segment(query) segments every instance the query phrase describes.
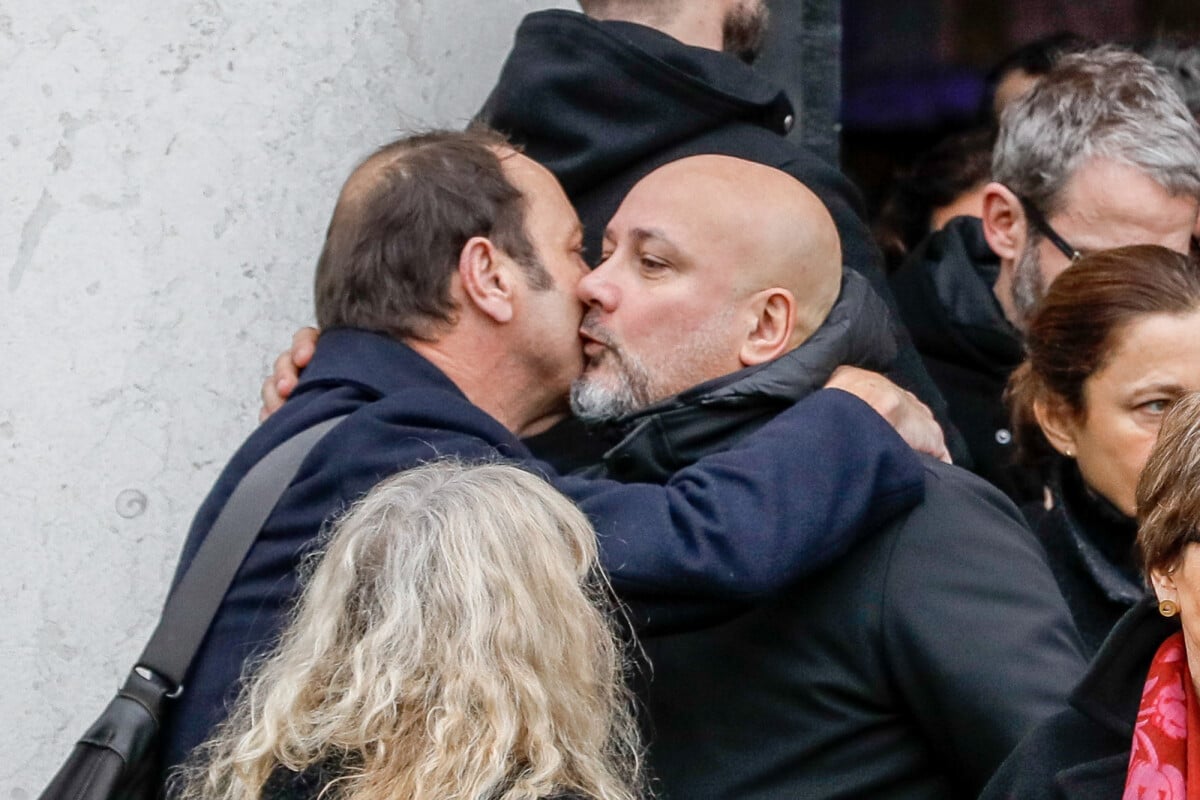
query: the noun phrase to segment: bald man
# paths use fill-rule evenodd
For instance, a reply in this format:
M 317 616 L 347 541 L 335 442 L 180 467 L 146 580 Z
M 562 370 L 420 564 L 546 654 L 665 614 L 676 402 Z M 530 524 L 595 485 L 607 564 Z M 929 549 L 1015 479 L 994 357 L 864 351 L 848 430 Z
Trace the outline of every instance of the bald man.
M 651 667 L 642 687 L 651 730 L 650 763 L 660 797 L 679 799 L 855 797 L 973 798 L 998 764 L 1033 724 L 1060 708 L 1085 667 L 1075 629 L 1038 546 L 1012 504 L 992 486 L 960 469 L 927 459 L 925 501 L 859 544 L 829 570 L 773 598 L 733 609 L 728 623 L 687 634 L 642 638 Z M 820 201 L 794 178 L 772 168 L 723 156 L 698 156 L 671 163 L 648 175 L 631 190 L 605 231 L 603 263 L 578 283 L 588 308 L 582 325 L 586 369 L 571 391 L 576 415 L 610 422 L 625 434 L 597 470 L 622 480 L 659 480 L 707 453 L 732 445 L 792 403 L 818 389 L 840 363 L 885 370 L 896 353 L 881 302 L 858 275 L 842 272 L 837 234 Z

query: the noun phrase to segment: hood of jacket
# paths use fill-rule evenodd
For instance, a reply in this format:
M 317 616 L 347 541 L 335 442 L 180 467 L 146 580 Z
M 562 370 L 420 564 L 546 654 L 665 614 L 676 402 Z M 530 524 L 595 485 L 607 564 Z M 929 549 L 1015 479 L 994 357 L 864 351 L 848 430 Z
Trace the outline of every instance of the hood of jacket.
M 981 219 L 959 216 L 928 238 L 892 277 L 891 284 L 904 321 L 919 352 L 925 357 L 992 373 L 1002 380 L 1021 362 L 1023 355 L 1020 333 L 1007 319 L 993 291 L 1000 270 L 999 259 L 985 240 Z
M 839 365 L 850 365 L 887 373 L 897 356 L 897 336 L 885 303 L 861 275 L 845 270 L 840 294 L 824 323 L 799 347 L 772 361 L 744 369 L 707 382 L 630 415 L 615 423 L 624 438 L 604 455 L 605 473 L 618 480 L 660 483 L 704 455 L 727 448 L 784 409 L 822 387 Z
M 593 20 L 573 11 L 551 10 L 528 14 L 517 28 L 514 44 L 496 85 L 478 117 L 524 148 L 527 154 L 554 173 L 572 198 L 659 152 L 731 122 L 750 123 L 783 135 L 790 127 L 794 111 L 784 92 L 729 54 L 686 45 L 654 29 L 629 22 Z

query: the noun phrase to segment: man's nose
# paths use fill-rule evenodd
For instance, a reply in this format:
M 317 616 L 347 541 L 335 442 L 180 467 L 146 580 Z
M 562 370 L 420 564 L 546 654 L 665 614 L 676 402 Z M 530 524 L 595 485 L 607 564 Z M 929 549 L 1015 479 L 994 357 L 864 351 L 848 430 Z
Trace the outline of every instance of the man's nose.
M 619 301 L 619 290 L 609 278 L 609 271 L 606 262 L 582 278 L 577 285 L 577 295 L 586 306 L 598 306 L 607 312 L 613 310 Z

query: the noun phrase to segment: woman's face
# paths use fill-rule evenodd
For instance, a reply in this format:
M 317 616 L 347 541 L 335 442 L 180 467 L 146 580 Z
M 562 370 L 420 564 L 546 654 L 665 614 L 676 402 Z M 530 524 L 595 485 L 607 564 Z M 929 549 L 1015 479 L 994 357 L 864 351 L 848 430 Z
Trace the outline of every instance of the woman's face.
M 1200 390 L 1200 309 L 1183 315 L 1150 314 L 1137 319 L 1116 332 L 1115 345 L 1104 364 L 1084 382 L 1084 413 L 1065 418 L 1062 424 L 1065 440 L 1061 443 L 1048 434 L 1061 451 L 1071 451 L 1087 484 L 1130 517 L 1135 513 L 1134 489 L 1155 441 L 1164 411 L 1183 393 Z

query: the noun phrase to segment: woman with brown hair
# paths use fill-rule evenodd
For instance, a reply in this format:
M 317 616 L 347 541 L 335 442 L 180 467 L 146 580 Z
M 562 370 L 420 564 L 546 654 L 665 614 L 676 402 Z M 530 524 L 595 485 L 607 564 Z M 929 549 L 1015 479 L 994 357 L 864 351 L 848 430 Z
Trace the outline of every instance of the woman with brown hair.
M 1200 390 L 1200 266 L 1189 257 L 1158 246 L 1143 245 L 1098 252 L 1085 256 L 1055 280 L 1031 318 L 1026 337 L 1027 359 L 1011 378 L 1008 395 L 1021 457 L 1026 466 L 1041 468 L 1048 481 L 1045 505 L 1027 510 L 1089 653 L 1094 654 L 1119 617 L 1145 594 L 1134 553 L 1134 490 L 1156 436 L 1163 414 L 1184 392 Z
M 598 568 L 595 532 L 578 508 L 539 478 L 510 464 L 464 465 L 449 461 L 403 472 L 375 487 L 340 520 L 275 651 L 251 674 L 229 720 L 193 756 L 180 781 L 179 800 L 446 800 L 634 800 L 639 794 L 640 750 L 623 674 L 622 652 L 612 629 L 607 581 Z
M 981 800 L 1115 800 L 1119 798 L 1177 800 L 1200 796 L 1200 545 L 1200 393 L 1191 393 L 1178 400 L 1163 421 L 1159 438 L 1146 464 L 1135 494 L 1140 529 L 1137 541 L 1140 565 L 1156 593 L 1141 600 L 1119 621 L 1070 699 L 1070 707 L 1036 728 L 1004 763 L 981 796 Z

